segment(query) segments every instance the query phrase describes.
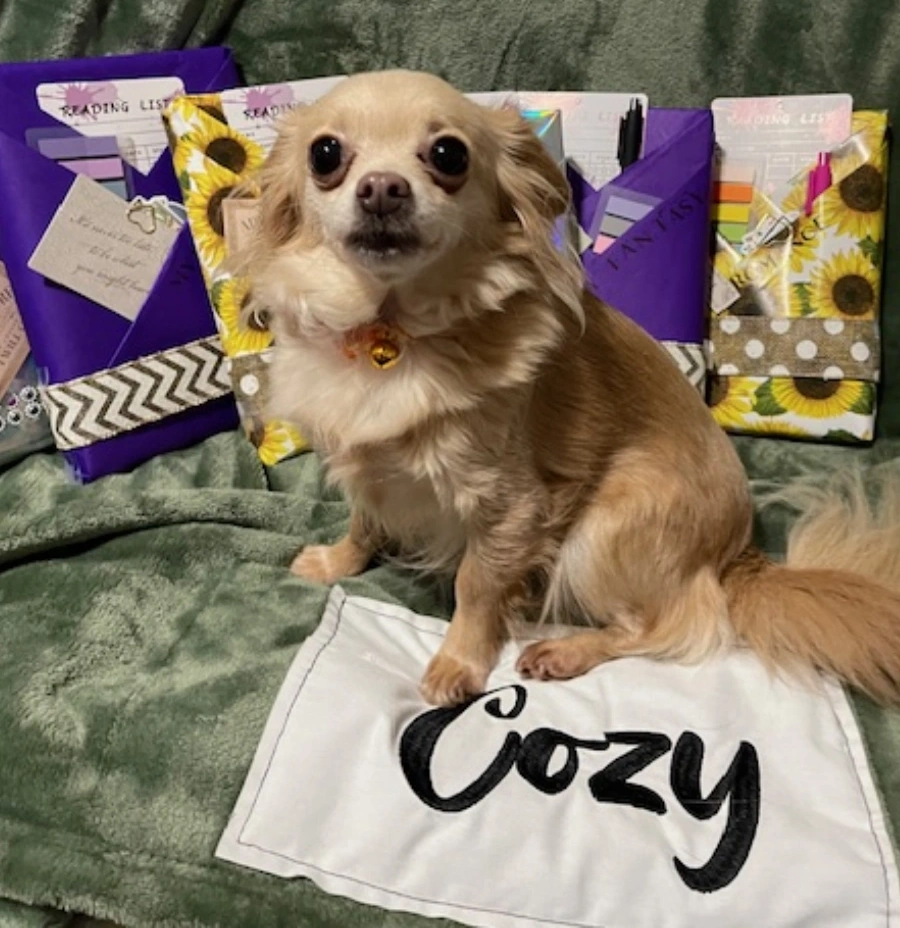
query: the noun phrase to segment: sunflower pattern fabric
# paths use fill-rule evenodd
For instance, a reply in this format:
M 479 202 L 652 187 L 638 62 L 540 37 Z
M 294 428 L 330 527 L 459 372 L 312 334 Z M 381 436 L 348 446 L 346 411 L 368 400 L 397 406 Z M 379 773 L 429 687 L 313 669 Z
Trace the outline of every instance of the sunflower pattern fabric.
M 282 422 L 268 420 L 265 414 L 267 387 L 267 366 L 271 356 L 272 337 L 262 320 L 253 315 L 247 321 L 243 309 L 249 294 L 247 281 L 230 273 L 225 266 L 226 250 L 224 202 L 239 186 L 243 195 L 253 192 L 252 177 L 265 160 L 266 152 L 262 146 L 229 126 L 218 95 L 188 95 L 175 98 L 164 113 L 175 168 L 184 199 L 189 224 L 209 292 L 224 352 L 230 360 L 232 382 L 245 433 L 256 448 L 262 464 L 270 466 L 307 448 L 298 430 Z
M 745 256 L 720 246 L 715 257 L 716 279 L 730 285 L 731 305 L 714 307 L 710 329 L 710 406 L 719 425 L 732 432 L 849 443 L 867 442 L 873 440 L 880 352 L 879 315 L 886 203 L 888 118 L 886 112 L 854 112 L 852 137 L 832 154 L 833 184 L 817 199 L 809 216 L 804 215 L 805 176 L 799 180 L 779 203 L 770 203 L 757 193 L 752 204 L 751 225 L 767 217 L 784 223 L 782 232 Z

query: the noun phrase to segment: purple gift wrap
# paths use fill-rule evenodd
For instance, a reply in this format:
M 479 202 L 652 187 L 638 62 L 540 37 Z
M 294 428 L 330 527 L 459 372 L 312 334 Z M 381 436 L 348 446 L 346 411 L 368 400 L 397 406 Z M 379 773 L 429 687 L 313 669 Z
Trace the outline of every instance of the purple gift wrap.
M 224 47 L 74 60 L 0 64 L 0 199 L 4 204 L 4 220 L 0 225 L 0 248 L 43 383 L 58 384 L 217 334 L 216 327 L 189 229 L 181 228 L 165 264 L 134 323 L 69 289 L 56 285 L 28 267 L 29 259 L 75 179 L 74 174 L 27 145 L 26 132 L 36 128 L 65 128 L 37 105 L 36 88 L 41 83 L 180 76 L 187 92 L 219 91 L 240 83 L 230 50 Z M 127 471 L 152 456 L 187 446 L 238 424 L 234 397 L 226 396 L 87 446 L 64 452 L 72 474 L 83 483 L 111 473 Z M 134 193 L 149 197 L 162 194 L 176 201 L 181 199 L 169 151 L 164 151 L 148 175 L 133 171 Z
M 649 108 L 643 156 L 614 179 L 615 188 L 640 195 L 635 199 L 660 201 L 599 254 L 593 250 L 593 241 L 581 255 L 589 285 L 596 295 L 632 319 L 660 342 L 696 347 L 698 354 L 704 342 L 709 258 L 709 224 L 714 146 L 713 121 L 709 110 Z M 594 188 L 570 166 L 569 175 L 578 223 L 585 230 L 596 228 L 602 192 Z

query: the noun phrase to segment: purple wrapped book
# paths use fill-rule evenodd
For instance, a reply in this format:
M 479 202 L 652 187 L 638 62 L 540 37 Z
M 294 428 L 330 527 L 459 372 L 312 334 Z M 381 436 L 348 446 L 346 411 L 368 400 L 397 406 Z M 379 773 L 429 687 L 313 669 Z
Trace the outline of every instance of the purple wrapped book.
M 76 479 L 83 482 L 128 469 L 155 455 L 184 447 L 238 424 L 235 404 L 220 373 L 222 351 L 217 347 L 216 328 L 189 230 L 181 227 L 156 278 L 134 318 L 128 318 L 28 267 L 32 256 L 61 205 L 83 173 L 120 197 L 181 201 L 169 150 L 156 151 L 147 141 L 150 126 L 161 122 L 154 100 L 130 100 L 123 86 L 131 79 L 146 80 L 149 87 L 183 87 L 186 92 L 219 91 L 240 81 L 229 49 L 209 48 L 88 59 L 0 64 L 0 197 L 4 204 L 4 222 L 0 224 L 0 247 L 41 379 L 55 439 Z M 116 109 L 131 120 L 121 157 L 103 147 L 101 134 L 85 118 Z M 101 142 L 82 141 L 101 136 Z M 133 80 L 129 92 L 137 93 Z
M 587 232 L 580 252 L 590 287 L 599 297 L 628 316 L 663 344 L 680 368 L 702 392 L 705 381 L 704 339 L 709 257 L 709 223 L 714 141 L 712 117 L 708 110 L 650 108 L 648 114 L 643 156 L 605 186 L 597 190 L 570 164 L 569 175 L 578 224 Z

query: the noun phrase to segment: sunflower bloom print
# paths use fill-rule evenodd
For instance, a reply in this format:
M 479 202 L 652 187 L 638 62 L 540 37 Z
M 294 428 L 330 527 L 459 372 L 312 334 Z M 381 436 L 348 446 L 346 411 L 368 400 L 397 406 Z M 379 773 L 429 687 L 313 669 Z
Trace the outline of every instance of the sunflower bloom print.
M 238 186 L 240 178 L 214 162 L 207 161 L 205 171 L 191 176 L 191 187 L 186 197 L 186 206 L 191 229 L 200 258 L 208 274 L 212 274 L 221 264 L 225 257 L 224 221 L 222 203 Z
M 235 132 L 226 125 L 207 118 L 195 138 L 195 144 L 206 158 L 239 176 L 254 172 L 260 168 L 265 159 L 265 154 L 261 147 Z
M 732 376 L 713 375 L 709 379 L 709 391 L 708 402 L 716 422 L 723 428 L 739 428 L 753 407 L 753 396 L 759 381 L 752 378 Z
M 852 380 L 827 380 L 816 378 L 802 378 L 781 377 L 773 379 L 758 390 L 755 397 L 754 409 L 764 415 L 790 413 L 806 419 L 837 419 L 848 413 L 867 414 L 871 409 L 871 384 Z
M 858 250 L 837 253 L 829 260 L 816 266 L 811 275 L 810 286 L 810 300 L 817 316 L 830 318 L 874 320 L 878 311 L 879 275 L 867 257 Z
M 265 151 L 259 144 L 228 125 L 221 98 L 217 95 L 196 95 L 175 98 L 165 112 L 176 171 L 184 199 L 189 225 L 202 266 L 225 354 L 230 358 L 263 355 L 273 342 L 264 319 L 247 313 L 248 281 L 231 275 L 223 265 L 226 255 L 223 202 L 235 194 L 252 198 L 259 195 L 253 178 L 264 161 Z M 264 369 L 235 383 L 235 392 L 244 429 L 262 463 L 270 466 L 307 448 L 304 438 L 296 429 L 283 422 L 266 420 L 260 398 L 266 394 Z
M 229 357 L 245 354 L 257 354 L 269 347 L 272 342 L 271 334 L 254 312 L 244 319 L 247 302 L 249 298 L 249 284 L 245 279 L 231 277 L 215 282 L 212 291 L 213 304 L 219 318 L 223 349 Z
M 858 241 L 867 239 L 877 243 L 883 239 L 886 183 L 883 171 L 879 165 L 870 161 L 863 164 L 842 180 L 830 187 L 822 197 L 823 209 L 823 222 L 826 228 L 832 227 L 840 234 L 846 235 Z
M 272 466 L 294 453 L 303 446 L 303 439 L 297 431 L 283 422 L 277 421 L 257 424 L 251 433 L 251 441 L 256 447 L 261 462 L 266 466 Z

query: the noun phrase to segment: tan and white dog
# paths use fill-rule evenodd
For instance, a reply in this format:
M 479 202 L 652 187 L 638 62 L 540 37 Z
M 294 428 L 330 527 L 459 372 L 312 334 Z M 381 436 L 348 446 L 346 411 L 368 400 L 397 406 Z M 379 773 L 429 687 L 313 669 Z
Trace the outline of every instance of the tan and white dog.
M 900 687 L 900 497 L 890 486 L 876 519 L 858 486 L 847 499 L 822 491 L 792 532 L 787 565 L 775 565 L 750 546 L 752 510 L 748 483 L 737 455 L 698 395 L 660 347 L 636 325 L 586 292 L 577 258 L 562 255 L 551 242 L 552 225 L 568 204 L 566 181 L 518 112 L 479 107 L 436 77 L 408 71 L 352 76 L 314 104 L 289 114 L 261 176 L 261 235 L 244 260 L 257 307 L 266 310 L 277 342 L 272 373 L 272 414 L 295 423 L 312 443 L 353 507 L 349 534 L 334 546 L 304 548 L 291 568 L 302 577 L 329 584 L 364 570 L 376 551 L 387 548 L 428 569 L 455 571 L 455 611 L 445 642 L 424 675 L 422 693 L 435 704 L 454 704 L 482 691 L 511 626 L 522 617 L 587 624 L 574 636 L 544 640 L 524 648 L 517 667 L 525 677 L 559 680 L 583 673 L 603 661 L 632 654 L 693 661 L 731 644 L 749 646 L 776 668 L 828 670 L 882 701 L 896 701 Z

